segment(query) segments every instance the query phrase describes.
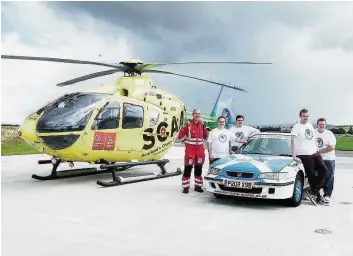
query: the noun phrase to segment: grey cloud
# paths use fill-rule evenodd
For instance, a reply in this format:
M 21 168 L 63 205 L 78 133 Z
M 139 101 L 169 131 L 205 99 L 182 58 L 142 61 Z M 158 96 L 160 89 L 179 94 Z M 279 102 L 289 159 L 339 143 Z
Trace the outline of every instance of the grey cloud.
M 257 32 L 266 30 L 272 23 L 279 23 L 289 27 L 298 28 L 312 28 L 319 20 L 324 18 L 330 8 L 338 5 L 342 5 L 346 3 L 292 2 L 47 2 L 46 4 L 57 9 L 74 15 L 81 12 L 87 13 L 95 17 L 103 20 L 117 27 L 123 27 L 129 31 L 131 41 L 139 56 L 150 60 L 156 50 L 160 56 L 159 61 L 167 61 L 185 58 L 189 54 L 206 54 L 210 57 L 228 58 L 252 58 L 251 53 L 257 42 L 255 39 Z M 322 42 L 328 41 L 317 34 L 313 46 L 323 46 Z M 350 48 L 350 44 L 341 45 L 336 43 L 333 47 L 341 47 Z M 146 49 L 153 53 L 149 54 Z
M 233 61 L 257 60 L 274 62 L 273 66 L 215 65 L 201 65 L 169 66 L 162 68 L 171 71 L 230 83 L 249 90 L 248 94 L 237 92 L 233 110 L 246 115 L 247 123 L 275 123 L 279 120 L 292 122 L 296 119 L 298 105 L 313 101 L 311 95 L 303 96 L 304 86 L 310 86 L 311 81 L 307 81 L 305 75 L 315 77 L 318 82 L 317 74 L 312 74 L 310 65 L 300 64 L 298 60 L 308 47 L 313 49 L 342 48 L 351 49 L 351 30 L 341 29 L 337 35 L 332 37 L 339 24 L 326 28 L 325 18 L 329 9 L 346 3 L 272 2 L 136 2 L 46 2 L 45 4 L 54 8 L 56 13 L 74 23 L 77 15 L 86 13 L 97 19 L 105 21 L 105 24 L 99 24 L 100 34 L 103 38 L 106 34 L 127 38 L 135 56 L 146 62 L 154 62 L 206 60 Z M 155 75 L 153 78 L 158 87 L 172 92 L 181 97 L 187 104 L 188 108 L 200 106 L 205 114 L 210 112 L 220 87 L 178 77 Z M 284 48 L 299 36 L 311 35 L 311 42 L 304 46 L 295 44 L 296 55 L 291 55 L 289 50 Z M 293 94 L 302 97 L 300 102 L 291 99 Z M 295 114 L 288 118 L 288 111 Z M 309 92 L 316 91 L 313 86 Z M 254 107 L 258 103 L 260 107 Z

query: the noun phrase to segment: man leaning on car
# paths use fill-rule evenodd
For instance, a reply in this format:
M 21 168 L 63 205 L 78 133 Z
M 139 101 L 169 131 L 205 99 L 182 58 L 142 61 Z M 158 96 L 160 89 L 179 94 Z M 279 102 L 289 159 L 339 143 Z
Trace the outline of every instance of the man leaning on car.
M 309 113 L 307 109 L 302 109 L 299 113 L 300 121 L 295 124 L 292 129 L 291 134 L 291 146 L 292 154 L 294 159 L 299 158 L 303 164 L 306 174 L 307 174 L 309 183 L 311 190 L 306 192 L 307 196 L 313 204 L 317 203 L 327 205 L 327 201 L 321 196 L 320 191 L 328 171 L 318 150 L 316 139 L 316 134 L 313 125 L 308 121 Z M 315 170 L 319 171 L 316 177 L 315 175 Z

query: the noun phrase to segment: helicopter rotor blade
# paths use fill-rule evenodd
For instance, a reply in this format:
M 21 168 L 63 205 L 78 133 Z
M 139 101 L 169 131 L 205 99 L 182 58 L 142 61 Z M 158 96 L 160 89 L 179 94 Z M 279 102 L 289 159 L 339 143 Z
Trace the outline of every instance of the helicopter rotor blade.
M 228 84 L 213 81 L 200 78 L 184 75 L 171 72 L 166 71 L 154 70 L 145 70 L 144 72 L 148 73 L 165 74 L 175 75 L 177 76 L 189 78 L 201 81 L 215 84 L 223 86 L 229 88 L 234 89 L 240 91 L 247 92 L 249 92 L 244 89 L 238 87 L 227 85 Z
M 42 61 L 57 62 L 65 63 L 78 64 L 82 64 L 95 65 L 108 67 L 115 68 L 123 68 L 121 67 L 123 66 L 104 63 L 88 61 L 79 60 L 71 59 L 54 58 L 46 57 L 25 56 L 12 55 L 1 55 L 1 58 L 4 59 L 9 59 L 28 60 Z
M 109 75 L 119 72 L 124 71 L 120 68 L 116 68 L 118 69 L 112 69 L 104 71 L 100 71 L 100 72 L 93 73 L 76 78 L 69 80 L 58 84 L 56 85 L 60 87 L 64 86 L 69 85 L 83 81 L 98 77 Z
M 274 64 L 270 62 L 258 62 L 240 61 L 227 62 L 215 61 L 202 61 L 200 62 L 177 62 L 163 63 L 159 63 L 143 64 L 138 66 L 137 69 L 138 69 L 143 72 L 146 70 L 157 67 L 168 65 L 173 65 L 178 64 L 176 65 L 183 64 L 255 64 L 264 64 L 268 65 L 269 64 Z

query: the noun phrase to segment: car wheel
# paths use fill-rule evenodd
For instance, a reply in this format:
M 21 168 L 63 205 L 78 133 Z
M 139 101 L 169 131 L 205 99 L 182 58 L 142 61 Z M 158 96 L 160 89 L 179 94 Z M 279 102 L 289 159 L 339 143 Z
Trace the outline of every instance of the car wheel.
M 303 177 L 301 173 L 298 173 L 295 180 L 294 185 L 293 193 L 291 198 L 288 199 L 288 201 L 289 205 L 293 207 L 297 207 L 301 204 L 302 198 L 304 181 Z

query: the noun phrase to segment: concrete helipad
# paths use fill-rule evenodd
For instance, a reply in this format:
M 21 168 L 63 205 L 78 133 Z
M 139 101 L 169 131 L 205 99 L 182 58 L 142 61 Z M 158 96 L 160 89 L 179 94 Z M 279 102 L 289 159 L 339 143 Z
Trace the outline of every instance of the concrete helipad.
M 37 165 L 38 159 L 48 159 L 40 155 L 2 157 L 2 255 L 50 256 L 143 255 L 204 255 L 286 255 L 353 256 L 353 157 L 338 157 L 332 206 L 314 206 L 305 202 L 298 208 L 288 208 L 274 201 L 234 200 L 220 200 L 207 193 L 200 194 L 192 191 L 188 195 L 181 194 L 181 176 L 108 188 L 102 188 L 95 184 L 98 179 L 107 180 L 111 179 L 109 174 L 41 182 L 31 179 L 32 174 L 49 174 L 51 165 Z M 172 162 L 166 166 L 174 171 L 178 167 L 182 167 L 183 147 L 172 147 L 168 154 Z M 157 170 L 158 168 L 144 166 L 135 169 L 142 172 Z

